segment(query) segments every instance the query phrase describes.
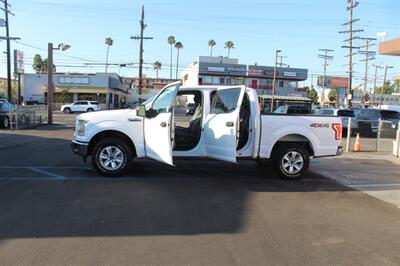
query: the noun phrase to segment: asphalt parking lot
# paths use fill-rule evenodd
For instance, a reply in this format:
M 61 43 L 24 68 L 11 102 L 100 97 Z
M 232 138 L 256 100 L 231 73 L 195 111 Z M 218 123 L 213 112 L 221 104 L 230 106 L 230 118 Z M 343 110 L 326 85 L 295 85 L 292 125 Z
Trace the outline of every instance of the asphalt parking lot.
M 113 179 L 99 177 L 91 166 L 72 154 L 69 146 L 73 131 L 74 115 L 55 114 L 55 121 L 60 124 L 52 127 L 44 126 L 32 130 L 10 131 L 0 130 L 0 265 L 124 265 L 141 264 L 164 265 L 351 265 L 400 265 L 400 210 L 391 205 L 310 171 L 303 180 L 290 182 L 279 179 L 269 167 L 261 167 L 249 160 L 236 165 L 206 160 L 179 160 L 174 168 L 147 160 L 138 160 L 126 176 Z

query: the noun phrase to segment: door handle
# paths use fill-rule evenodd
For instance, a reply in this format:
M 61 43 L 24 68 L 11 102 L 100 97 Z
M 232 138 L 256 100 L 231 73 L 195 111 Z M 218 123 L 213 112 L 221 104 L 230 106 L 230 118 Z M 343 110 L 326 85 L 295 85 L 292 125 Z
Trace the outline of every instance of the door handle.
M 234 122 L 226 122 L 226 126 L 229 127 L 233 127 L 234 126 Z
M 161 122 L 160 125 L 162 127 L 166 127 L 167 123 L 165 122 Z

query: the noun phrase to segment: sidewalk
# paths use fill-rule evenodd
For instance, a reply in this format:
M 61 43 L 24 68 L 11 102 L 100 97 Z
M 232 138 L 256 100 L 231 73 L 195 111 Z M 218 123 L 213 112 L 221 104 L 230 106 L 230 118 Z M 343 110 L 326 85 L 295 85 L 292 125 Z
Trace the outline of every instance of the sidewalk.
M 395 157 L 389 153 L 379 152 L 364 152 L 352 153 L 345 153 L 341 156 L 337 157 L 318 159 L 312 166 L 311 170 L 324 176 L 333 179 L 337 182 L 370 195 L 400 208 L 400 158 Z

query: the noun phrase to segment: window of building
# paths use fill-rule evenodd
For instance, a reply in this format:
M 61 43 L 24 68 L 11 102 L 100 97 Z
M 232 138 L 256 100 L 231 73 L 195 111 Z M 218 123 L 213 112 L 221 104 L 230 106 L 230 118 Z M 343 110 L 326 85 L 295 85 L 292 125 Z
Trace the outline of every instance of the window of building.
M 213 81 L 212 76 L 205 76 L 204 81 L 206 84 L 213 84 Z
M 279 86 L 278 84 L 279 87 L 284 87 L 284 81 L 283 80 L 279 80 L 279 84 L 278 82 Z
M 219 83 L 221 84 L 225 84 L 225 78 L 224 77 L 220 77 Z

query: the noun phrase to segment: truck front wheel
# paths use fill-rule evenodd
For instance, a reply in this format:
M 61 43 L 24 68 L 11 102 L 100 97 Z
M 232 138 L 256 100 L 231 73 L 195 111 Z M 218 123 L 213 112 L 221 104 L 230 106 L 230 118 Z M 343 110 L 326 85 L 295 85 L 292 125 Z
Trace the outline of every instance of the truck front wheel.
M 273 158 L 273 163 L 274 167 L 280 175 L 282 177 L 286 179 L 294 180 L 298 179 L 308 170 L 310 161 L 308 152 L 302 145 L 298 144 L 291 143 L 289 144 L 284 144 L 278 147 L 274 152 Z
M 101 175 L 105 176 L 114 177 L 119 176 L 126 172 L 130 166 L 133 159 L 132 151 L 130 149 L 128 144 L 124 141 L 114 137 L 110 137 L 100 140 L 94 147 L 91 155 L 93 164 L 95 168 Z

